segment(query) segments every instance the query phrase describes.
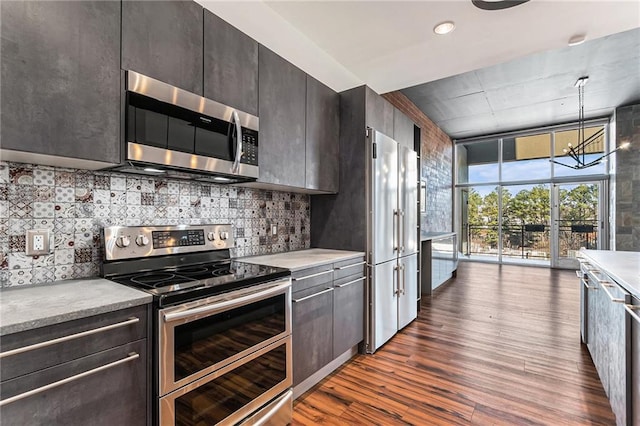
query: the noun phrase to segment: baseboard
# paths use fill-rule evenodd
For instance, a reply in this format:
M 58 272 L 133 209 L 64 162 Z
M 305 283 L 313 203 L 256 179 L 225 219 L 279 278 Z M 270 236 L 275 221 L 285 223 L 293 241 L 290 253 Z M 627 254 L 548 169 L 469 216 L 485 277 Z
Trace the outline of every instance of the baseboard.
M 358 346 L 356 345 L 348 350 L 299 384 L 293 388 L 293 398 L 296 399 L 322 380 L 323 379 L 358 353 Z

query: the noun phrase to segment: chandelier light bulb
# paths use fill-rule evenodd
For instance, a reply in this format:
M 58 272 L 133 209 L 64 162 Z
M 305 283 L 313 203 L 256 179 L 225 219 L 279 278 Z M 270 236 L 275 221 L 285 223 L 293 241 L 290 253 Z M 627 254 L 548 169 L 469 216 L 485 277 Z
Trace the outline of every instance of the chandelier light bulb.
M 630 147 L 631 143 L 627 141 L 627 142 L 622 143 L 620 146 L 621 149 L 626 149 Z
M 568 149 L 567 148 L 563 148 L 563 153 L 565 153 L 565 155 L 568 151 Z
M 572 148 L 572 143 L 568 143 L 568 147 L 571 148 Z

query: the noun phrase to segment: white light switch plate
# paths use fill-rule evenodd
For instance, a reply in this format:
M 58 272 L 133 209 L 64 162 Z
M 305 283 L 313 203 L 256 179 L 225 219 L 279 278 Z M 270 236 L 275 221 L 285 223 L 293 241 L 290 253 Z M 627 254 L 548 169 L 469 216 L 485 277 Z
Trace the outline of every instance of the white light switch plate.
M 26 255 L 31 256 L 35 256 L 44 255 L 52 253 L 52 234 L 50 229 L 35 229 L 26 231 Z

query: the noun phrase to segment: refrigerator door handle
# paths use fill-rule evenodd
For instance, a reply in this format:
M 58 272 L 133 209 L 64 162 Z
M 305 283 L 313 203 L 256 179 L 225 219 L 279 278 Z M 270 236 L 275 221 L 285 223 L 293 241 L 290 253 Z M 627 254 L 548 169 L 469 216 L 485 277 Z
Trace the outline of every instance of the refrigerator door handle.
M 402 295 L 406 294 L 406 268 L 404 262 L 401 267 L 402 273 Z
M 393 252 L 399 251 L 399 247 L 400 243 L 399 244 L 400 237 L 399 222 L 398 224 L 399 210 L 398 210 L 393 209 L 393 214 L 396 219 L 394 222 L 394 226 L 393 229 L 394 233 L 393 238 Z
M 402 243 L 399 250 L 400 253 L 404 253 L 405 249 L 406 241 L 406 234 L 405 214 L 404 210 L 400 210 L 399 217 L 399 223 L 398 227 L 400 235 L 402 235 Z M 401 230 L 400 232 L 400 228 L 402 228 Z
M 397 264 L 394 268 L 395 275 L 393 281 L 393 294 L 398 296 L 400 292 L 399 288 L 400 274 L 400 268 Z

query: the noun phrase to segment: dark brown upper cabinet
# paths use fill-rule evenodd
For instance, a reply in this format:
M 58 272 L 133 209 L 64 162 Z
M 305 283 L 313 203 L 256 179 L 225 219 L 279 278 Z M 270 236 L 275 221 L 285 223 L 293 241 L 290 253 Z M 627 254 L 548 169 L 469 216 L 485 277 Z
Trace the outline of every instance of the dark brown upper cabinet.
M 88 1 L 39 2 L 31 1 L 1 1 L 0 5 L 1 27 L 1 63 L 0 137 L 4 160 L 94 168 L 98 168 L 120 162 L 121 77 L 120 64 L 120 2 Z M 60 156 L 74 161 L 61 162 Z M 40 154 L 57 158 L 36 156 L 32 154 Z M 78 163 L 77 159 L 91 161 Z
M 259 50 L 259 115 L 260 121 L 259 146 L 260 175 L 258 182 L 264 184 L 301 188 L 305 188 L 305 129 L 306 107 L 306 76 L 304 72 L 264 46 L 260 45 Z
M 192 1 L 122 1 L 122 69 L 132 70 L 199 95 L 203 95 L 203 7 Z
M 332 193 L 338 192 L 339 178 L 339 94 L 312 77 L 307 75 L 306 118 L 306 189 Z
M 258 115 L 258 43 L 250 37 L 209 11 L 204 10 L 204 96 L 208 98 L 256 116 Z

